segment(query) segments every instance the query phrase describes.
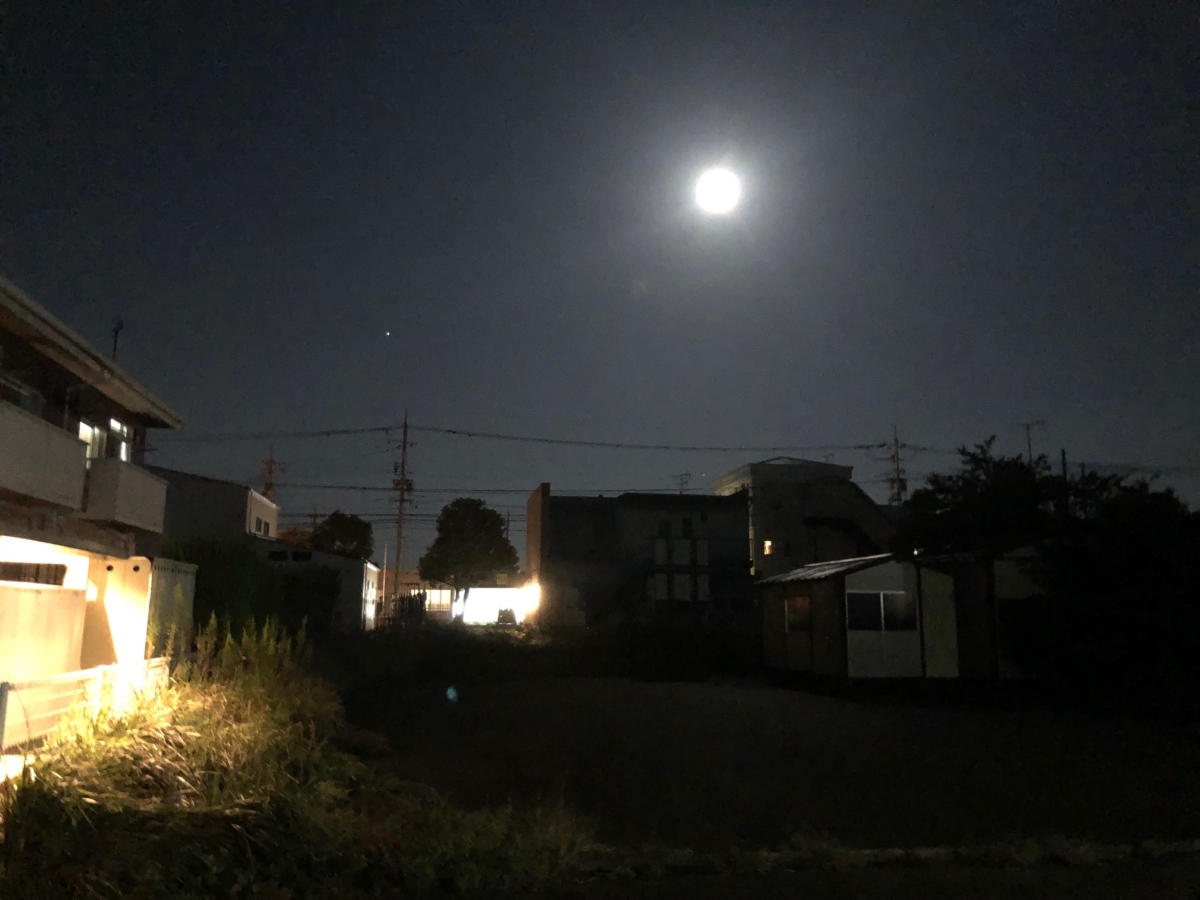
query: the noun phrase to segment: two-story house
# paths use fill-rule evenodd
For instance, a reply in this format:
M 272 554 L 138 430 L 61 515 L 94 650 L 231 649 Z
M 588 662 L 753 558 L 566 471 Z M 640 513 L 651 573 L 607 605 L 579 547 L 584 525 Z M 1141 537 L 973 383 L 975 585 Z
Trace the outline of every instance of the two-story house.
M 141 660 L 145 657 L 147 621 L 156 561 L 135 555 L 137 535 L 162 532 L 167 482 L 142 467 L 148 429 L 178 429 L 180 416 L 8 280 L 0 277 L 0 681 L 20 681 L 109 663 Z M 173 577 L 163 560 L 159 581 Z

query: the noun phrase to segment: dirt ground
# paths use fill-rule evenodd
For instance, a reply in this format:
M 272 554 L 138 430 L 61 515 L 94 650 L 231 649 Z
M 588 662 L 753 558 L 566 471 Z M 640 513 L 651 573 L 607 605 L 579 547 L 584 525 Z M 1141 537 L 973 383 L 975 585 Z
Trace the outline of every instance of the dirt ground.
M 457 703 L 446 699 L 446 687 L 377 689 L 350 704 L 352 719 L 389 737 L 396 774 L 426 783 L 468 805 L 554 797 L 593 819 L 600 841 L 631 846 L 651 843 L 705 850 L 780 846 L 796 833 L 817 836 L 863 848 L 975 843 L 1004 838 L 1061 835 L 1115 843 L 1200 837 L 1200 755 L 1191 740 L 1142 723 L 1119 724 L 1093 716 L 1044 710 L 971 711 L 862 703 L 758 684 L 646 683 L 617 679 L 545 678 L 459 685 Z
M 705 876 L 628 882 L 593 882 L 547 896 L 546 900 L 701 900 L 732 898 L 739 900 L 864 900 L 1082 900 L 1196 900 L 1200 895 L 1200 864 L 1193 860 L 1162 866 L 1135 866 L 1082 868 L 1040 867 L 1029 869 L 979 869 L 975 868 L 885 869 L 858 871 L 777 872 L 764 875 Z

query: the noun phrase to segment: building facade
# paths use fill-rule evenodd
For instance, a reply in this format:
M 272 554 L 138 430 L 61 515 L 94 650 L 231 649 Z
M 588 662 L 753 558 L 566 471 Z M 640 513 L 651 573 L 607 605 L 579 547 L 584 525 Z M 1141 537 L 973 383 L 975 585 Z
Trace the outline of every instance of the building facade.
M 181 424 L 179 416 L 12 283 L 0 277 L 0 682 L 42 677 L 78 670 L 81 666 L 140 661 L 144 655 L 154 572 L 152 561 L 136 555 L 138 537 L 163 532 L 167 482 L 142 466 L 148 429 L 174 429 Z
M 713 490 L 720 496 L 744 495 L 748 505 L 749 525 L 746 536 L 752 571 L 756 578 L 770 577 L 811 563 L 855 557 L 887 551 L 895 529 L 890 519 L 861 488 L 852 481 L 853 467 L 782 457 L 744 465 L 713 480 Z
M 551 627 L 601 622 L 615 615 L 663 614 L 704 616 L 742 611 L 753 604 L 747 551 L 748 509 L 745 495 L 736 493 L 726 496 L 629 493 L 611 497 L 555 496 L 546 482 L 533 492 L 528 501 L 526 564 L 529 579 L 540 586 L 539 625 Z
M 154 466 L 146 466 L 147 470 L 167 483 L 167 490 L 163 528 L 161 534 L 143 536 L 139 541 L 139 549 L 151 556 L 173 541 L 194 537 L 217 539 L 234 539 L 248 535 L 271 539 L 278 534 L 279 506 L 262 494 L 243 484 Z

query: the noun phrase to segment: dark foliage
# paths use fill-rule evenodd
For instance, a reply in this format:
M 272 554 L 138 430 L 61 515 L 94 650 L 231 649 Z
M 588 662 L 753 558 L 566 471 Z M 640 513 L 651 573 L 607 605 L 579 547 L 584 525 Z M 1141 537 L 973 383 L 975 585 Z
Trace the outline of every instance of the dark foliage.
M 239 626 L 252 620 L 262 625 L 272 616 L 286 629 L 296 634 L 306 621 L 311 633 L 318 638 L 329 630 L 320 626 L 332 621 L 339 590 L 339 575 L 336 570 L 315 566 L 296 568 L 275 566 L 262 557 L 247 541 L 198 539 L 180 541 L 167 549 L 165 556 L 198 565 L 193 615 L 196 625 L 203 626 L 213 616 Z
M 315 527 L 306 544 L 312 549 L 340 555 L 369 560 L 373 553 L 373 530 L 369 523 L 357 516 L 335 511 Z
M 487 507 L 481 499 L 459 498 L 444 507 L 439 515 L 435 540 L 419 563 L 421 578 L 428 581 L 447 585 L 456 590 L 463 590 L 483 583 L 501 573 L 515 573 L 518 565 L 517 553 L 504 533 L 504 518 L 497 512 Z
M 895 543 L 902 552 L 975 552 L 985 557 L 1022 547 L 1036 548 L 1039 561 L 1035 574 L 1047 594 L 1044 602 L 1024 605 L 1014 621 L 1030 663 L 1041 673 L 1108 689 L 1131 691 L 1142 697 L 1190 697 L 1200 682 L 1195 662 L 1200 646 L 1200 519 L 1171 490 L 1156 490 L 1150 482 L 1088 472 L 1067 478 L 1053 474 L 1044 456 L 1030 463 L 1019 457 L 994 457 L 991 439 L 971 449 L 960 448 L 962 466 L 957 473 L 930 476 L 927 487 L 915 492 L 907 505 L 909 515 Z

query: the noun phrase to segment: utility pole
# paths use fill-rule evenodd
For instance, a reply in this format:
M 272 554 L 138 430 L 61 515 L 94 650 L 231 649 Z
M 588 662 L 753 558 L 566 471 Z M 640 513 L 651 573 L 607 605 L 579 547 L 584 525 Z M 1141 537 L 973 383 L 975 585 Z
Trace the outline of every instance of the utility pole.
M 387 595 L 387 577 L 388 555 L 388 546 L 385 538 L 383 550 L 382 569 L 382 582 L 380 588 L 379 600 L 386 603 Z
M 398 468 L 394 465 L 393 488 L 397 493 L 396 552 L 395 556 L 397 572 L 397 588 L 399 585 L 399 580 L 402 563 L 404 515 L 405 507 L 413 487 L 412 480 L 408 477 L 407 462 L 407 454 L 409 445 L 407 412 L 406 410 L 402 432 L 402 440 L 400 445 L 401 459 Z
M 124 322 L 122 318 L 117 318 L 114 323 L 113 330 L 112 361 L 116 362 L 119 336 L 124 327 Z
M 1061 453 L 1061 467 L 1062 477 L 1065 483 L 1068 479 L 1067 464 L 1067 457 L 1065 448 L 1062 448 Z
M 908 446 L 899 441 L 897 428 L 894 424 L 893 431 L 893 451 L 888 460 L 893 466 L 893 471 L 888 477 L 887 482 L 892 491 L 889 497 L 889 504 L 898 506 L 903 503 L 907 488 L 907 483 L 904 476 L 905 472 L 901 465 L 902 459 L 900 451 Z
M 691 472 L 686 472 L 675 476 L 675 479 L 678 485 L 679 491 L 680 494 L 684 494 L 691 479 Z
M 281 473 L 287 470 L 285 464 L 275 459 L 273 451 L 273 444 L 270 443 L 268 457 L 262 462 L 265 468 L 266 480 L 263 493 L 266 498 L 272 502 L 275 500 L 275 487 L 274 480 L 276 472 Z
M 1033 427 L 1040 427 L 1044 428 L 1047 423 L 1043 420 L 1035 420 L 1037 421 L 1026 422 L 1021 424 L 1025 431 L 1027 440 L 1027 460 L 1031 465 L 1033 462 L 1031 432 Z

